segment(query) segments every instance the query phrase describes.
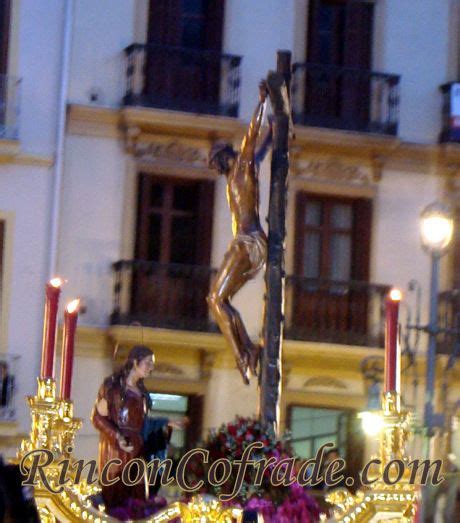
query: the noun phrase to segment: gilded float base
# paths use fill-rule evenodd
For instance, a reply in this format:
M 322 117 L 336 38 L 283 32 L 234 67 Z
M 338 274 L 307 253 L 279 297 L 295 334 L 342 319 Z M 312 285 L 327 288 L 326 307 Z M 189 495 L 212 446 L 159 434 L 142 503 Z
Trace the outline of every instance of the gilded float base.
M 376 523 L 381 521 L 387 523 L 395 522 L 402 523 L 410 523 L 414 521 L 417 508 L 419 502 L 416 485 L 409 483 L 409 469 L 405 466 L 405 471 L 400 480 L 391 485 L 379 479 L 365 491 L 359 491 L 353 496 L 345 489 L 338 489 L 330 493 L 325 499 L 334 506 L 334 517 L 336 521 L 347 523 L 356 522 L 362 523 L 369 522 Z M 383 428 L 380 434 L 380 464 L 377 476 L 382 479 L 384 467 L 394 460 L 401 460 L 406 466 L 409 461 L 406 454 L 406 444 L 410 434 L 410 416 L 408 412 L 401 411 L 399 394 L 395 392 L 390 392 L 383 395 L 382 400 L 382 408 Z M 395 481 L 393 467 L 388 477 L 391 482 Z

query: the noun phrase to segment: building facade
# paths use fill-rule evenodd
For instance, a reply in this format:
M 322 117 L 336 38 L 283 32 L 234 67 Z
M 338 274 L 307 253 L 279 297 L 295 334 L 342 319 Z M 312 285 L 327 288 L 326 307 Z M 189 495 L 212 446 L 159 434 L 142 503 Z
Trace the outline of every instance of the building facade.
M 231 353 L 209 315 L 205 300 L 211 280 L 232 238 L 225 180 L 207 169 L 207 154 L 213 142 L 223 138 L 238 147 L 257 100 L 258 84 L 275 65 L 277 49 L 290 49 L 293 57 L 292 100 L 296 139 L 291 143 L 287 217 L 285 332 L 281 413 L 282 428 L 290 428 L 297 453 L 308 458 L 326 441 L 333 441 L 355 467 L 376 448 L 372 437 L 365 438 L 356 415 L 367 408 L 371 386 L 381 378 L 385 295 L 393 285 L 403 290 L 403 402 L 423 416 L 426 339 L 404 336 L 408 310 L 415 318 L 417 289 L 422 290 L 419 308 L 422 323 L 428 312 L 430 260 L 419 244 L 419 215 L 426 205 L 439 198 L 451 203 L 459 217 L 460 147 L 455 141 L 455 114 L 450 112 L 452 84 L 459 77 L 459 3 L 454 0 L 302 0 L 226 1 L 132 0 L 13 0 L 2 2 L 2 101 L 3 129 L 0 160 L 1 352 L 14 365 L 16 406 L 2 426 L 4 447 L 9 453 L 31 422 L 23 397 L 35 392 L 41 349 L 44 282 L 56 274 L 66 279 L 62 302 L 79 295 L 85 308 L 79 319 L 73 391 L 76 413 L 85 420 L 76 445 L 80 456 L 95 456 L 98 437 L 88 418 L 100 384 L 133 345 L 144 342 L 156 352 L 157 366 L 149 385 L 157 410 L 193 420 L 184 434 L 175 434 L 177 448 L 196 443 L 208 430 L 239 415 L 257 414 L 257 385 L 243 386 Z M 455 416 L 460 388 L 460 368 L 443 371 L 456 343 L 450 338 L 438 346 L 437 406 Z M 442 262 L 441 287 L 446 326 L 458 312 L 459 234 Z M 234 299 L 255 340 L 262 326 L 264 283 L 261 274 Z M 270 160 L 263 162 L 260 175 L 261 217 L 268 215 Z M 447 426 L 451 449 L 460 453 L 460 435 Z M 448 381 L 448 396 L 441 394 L 443 379 Z M 420 452 L 419 437 L 412 452 Z

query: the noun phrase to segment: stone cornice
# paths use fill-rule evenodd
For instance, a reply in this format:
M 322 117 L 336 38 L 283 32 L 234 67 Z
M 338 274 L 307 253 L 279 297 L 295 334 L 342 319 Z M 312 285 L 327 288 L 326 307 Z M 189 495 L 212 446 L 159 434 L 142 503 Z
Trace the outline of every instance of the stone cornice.
M 124 139 L 128 153 L 133 154 L 138 162 L 148 162 L 151 155 L 155 161 L 168 166 L 168 159 L 164 156 L 175 149 L 180 151 L 178 165 L 193 152 L 194 156 L 202 156 L 212 142 L 218 139 L 226 139 L 238 145 L 246 129 L 247 123 L 235 118 L 187 113 L 157 109 L 137 107 L 112 108 L 71 104 L 68 108 L 68 134 Z M 340 175 L 342 183 L 368 185 L 377 183 L 384 168 L 411 172 L 434 173 L 450 177 L 453 169 L 460 171 L 460 144 L 419 144 L 402 141 L 398 137 L 310 127 L 297 126 L 295 130 L 296 137 L 291 148 L 291 164 L 293 175 L 302 174 L 305 169 L 301 162 L 314 162 L 314 171 L 321 173 L 332 164 L 344 167 Z M 205 174 L 206 169 L 200 165 L 193 168 Z M 310 165 L 306 173 L 313 178 Z M 324 176 L 320 176 L 320 181 L 325 181 Z M 160 150 L 159 158 L 155 155 Z M 320 163 L 325 165 L 323 170 Z

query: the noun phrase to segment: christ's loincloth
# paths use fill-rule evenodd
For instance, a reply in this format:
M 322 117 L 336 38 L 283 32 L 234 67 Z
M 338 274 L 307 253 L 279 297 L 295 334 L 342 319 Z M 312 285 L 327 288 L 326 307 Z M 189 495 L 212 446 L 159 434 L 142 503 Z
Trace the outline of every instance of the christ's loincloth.
M 250 233 L 238 233 L 231 242 L 231 247 L 242 246 L 248 255 L 251 266 L 244 274 L 248 279 L 253 278 L 265 264 L 267 255 L 267 241 L 265 233 L 261 230 L 257 230 Z

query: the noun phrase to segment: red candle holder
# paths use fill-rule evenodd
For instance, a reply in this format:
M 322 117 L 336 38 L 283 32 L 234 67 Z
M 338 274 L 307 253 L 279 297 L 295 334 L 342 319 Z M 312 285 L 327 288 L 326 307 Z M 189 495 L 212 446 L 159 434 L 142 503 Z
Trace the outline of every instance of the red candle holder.
M 78 317 L 79 299 L 75 299 L 68 304 L 65 310 L 64 315 L 63 344 L 62 352 L 60 384 L 60 398 L 64 400 L 69 400 L 71 396 L 71 388 L 73 368 L 75 335 Z
M 400 348 L 398 342 L 398 323 L 399 307 L 402 297 L 402 293 L 397 289 L 393 289 L 386 298 L 385 331 L 385 368 L 384 393 L 393 392 L 400 393 Z
M 61 289 L 63 282 L 60 278 L 54 278 L 47 283 L 45 289 L 45 308 L 43 334 L 42 354 L 40 376 L 42 378 L 54 378 L 54 370 L 55 348 L 58 306 Z

